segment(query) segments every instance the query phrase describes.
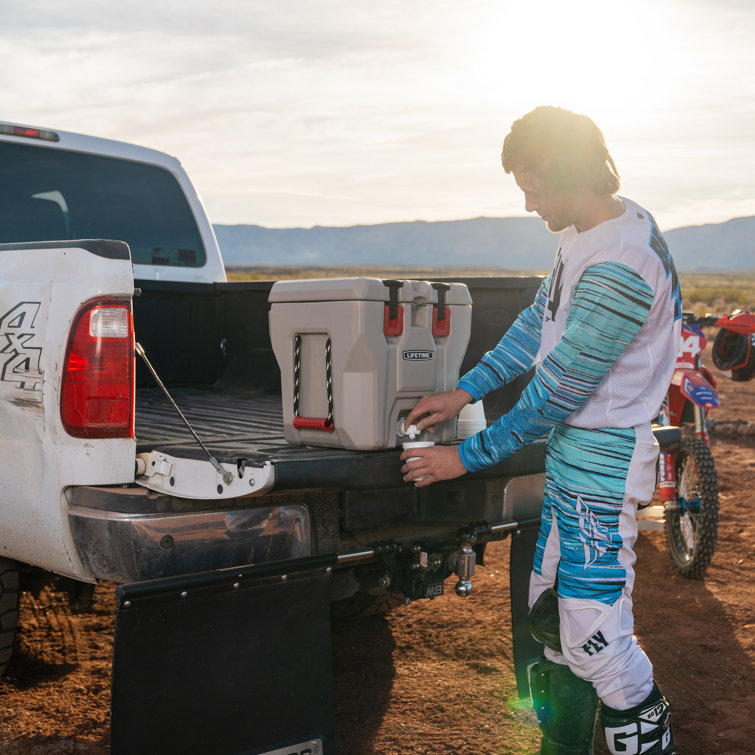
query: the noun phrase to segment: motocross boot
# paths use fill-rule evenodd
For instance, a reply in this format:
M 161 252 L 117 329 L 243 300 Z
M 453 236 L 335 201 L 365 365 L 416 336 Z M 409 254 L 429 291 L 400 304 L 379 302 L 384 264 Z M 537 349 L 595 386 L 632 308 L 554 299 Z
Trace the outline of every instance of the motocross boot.
M 592 684 L 576 676 L 566 665 L 554 663 L 543 657 L 530 668 L 530 686 L 534 708 L 543 734 L 541 742 L 541 755 L 592 755 L 598 697 Z
M 601 705 L 600 719 L 609 751 L 615 755 L 619 753 L 623 755 L 674 755 L 673 737 L 668 703 L 654 682 L 652 691 L 644 701 L 631 709 L 622 711 L 611 708 L 605 704 Z

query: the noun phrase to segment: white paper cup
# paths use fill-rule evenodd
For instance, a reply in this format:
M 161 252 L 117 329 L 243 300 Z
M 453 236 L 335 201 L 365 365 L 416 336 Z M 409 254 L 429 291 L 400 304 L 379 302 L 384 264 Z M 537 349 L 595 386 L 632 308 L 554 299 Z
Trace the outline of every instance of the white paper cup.
M 435 443 L 431 441 L 409 441 L 402 443 L 403 450 L 409 450 L 413 448 L 424 448 L 431 447 L 435 445 Z M 414 456 L 406 459 L 405 462 L 409 462 L 421 458 L 421 457 Z M 423 479 L 427 476 L 422 476 L 413 481 L 415 482 Z

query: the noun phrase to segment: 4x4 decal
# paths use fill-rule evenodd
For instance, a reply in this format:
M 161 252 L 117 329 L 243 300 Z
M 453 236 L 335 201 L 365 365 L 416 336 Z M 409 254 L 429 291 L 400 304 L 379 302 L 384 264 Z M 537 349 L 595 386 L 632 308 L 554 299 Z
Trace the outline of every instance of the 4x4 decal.
M 37 315 L 41 306 L 41 302 L 20 302 L 0 317 L 0 380 L 18 385 L 22 389 L 32 391 L 41 390 L 40 360 L 42 349 L 32 345 L 36 334 L 35 328 Z

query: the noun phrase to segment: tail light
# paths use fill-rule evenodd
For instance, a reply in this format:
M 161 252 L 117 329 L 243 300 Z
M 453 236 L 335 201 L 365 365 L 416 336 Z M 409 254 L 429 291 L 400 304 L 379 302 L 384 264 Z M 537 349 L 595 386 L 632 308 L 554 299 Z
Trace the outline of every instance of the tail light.
M 65 430 L 74 437 L 91 438 L 134 438 L 134 343 L 133 322 L 130 304 L 123 301 L 106 300 L 90 302 L 77 314 L 72 327 L 65 358 L 61 394 L 61 417 Z

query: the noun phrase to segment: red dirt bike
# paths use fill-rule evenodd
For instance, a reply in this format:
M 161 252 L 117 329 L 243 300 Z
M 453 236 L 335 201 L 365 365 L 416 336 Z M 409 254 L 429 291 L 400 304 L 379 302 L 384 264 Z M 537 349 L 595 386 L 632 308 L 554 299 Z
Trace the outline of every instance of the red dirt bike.
M 696 317 L 688 312 L 683 315 L 680 347 L 672 380 L 661 410 L 660 421 L 661 425 L 681 427 L 682 435 L 680 444 L 675 451 L 662 451 L 659 460 L 659 494 L 664 510 L 664 527 L 671 560 L 680 575 L 690 578 L 701 578 L 710 563 L 716 545 L 719 515 L 718 482 L 706 424 L 707 411 L 719 406 L 715 380 L 700 358 L 707 343 L 701 327 L 712 326 L 720 327 L 713 345 L 713 363 L 733 380 L 750 380 L 755 373 L 755 315 L 748 312 L 737 312 L 731 315 Z

